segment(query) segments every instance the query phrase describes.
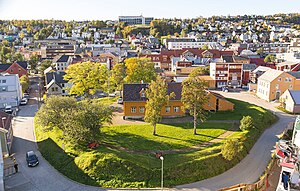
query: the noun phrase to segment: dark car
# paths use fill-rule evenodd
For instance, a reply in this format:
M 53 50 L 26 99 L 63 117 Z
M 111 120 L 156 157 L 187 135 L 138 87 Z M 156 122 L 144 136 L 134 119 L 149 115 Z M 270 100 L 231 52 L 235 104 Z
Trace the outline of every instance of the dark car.
M 29 168 L 30 167 L 34 167 L 38 165 L 39 163 L 38 158 L 34 152 L 32 151 L 28 151 L 26 154 L 26 160 Z

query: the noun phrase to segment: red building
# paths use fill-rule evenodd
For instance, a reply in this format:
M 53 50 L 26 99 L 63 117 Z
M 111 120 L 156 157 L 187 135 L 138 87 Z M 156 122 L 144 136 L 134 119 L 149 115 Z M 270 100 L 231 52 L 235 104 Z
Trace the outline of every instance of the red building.
M 11 64 L 0 64 L 0 73 L 16 74 L 20 77 L 25 75 L 26 76 L 28 75 L 27 70 L 27 62 L 15 62 Z

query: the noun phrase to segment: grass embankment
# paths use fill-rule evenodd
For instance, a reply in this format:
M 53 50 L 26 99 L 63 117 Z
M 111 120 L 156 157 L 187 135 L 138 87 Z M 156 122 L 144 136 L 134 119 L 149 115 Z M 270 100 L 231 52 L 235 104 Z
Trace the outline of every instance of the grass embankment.
M 78 147 L 65 143 L 65 151 L 62 150 L 61 132 L 55 130 L 51 132 L 47 133 L 41 131 L 41 127 L 36 127 L 36 131 L 39 148 L 44 157 L 57 169 L 65 175 L 74 180 L 85 184 L 116 188 L 117 187 L 160 187 L 160 175 L 161 161 L 152 154 L 142 153 L 143 152 L 130 153 L 123 150 L 106 147 L 102 145 L 94 150 L 88 149 L 85 147 Z M 190 183 L 211 177 L 219 174 L 231 168 L 246 156 L 247 152 L 253 145 L 259 137 L 265 128 L 269 127 L 277 119 L 271 113 L 259 107 L 247 103 L 234 100 L 229 100 L 235 103 L 236 111 L 217 113 L 211 115 L 209 119 L 214 120 L 240 120 L 244 114 L 252 116 L 255 120 L 257 128 L 247 131 L 236 131 L 229 137 L 240 139 L 244 146 L 243 150 L 231 161 L 225 160 L 220 153 L 222 142 L 210 146 L 200 150 L 184 153 L 169 154 L 164 156 L 164 184 L 169 187 L 181 184 Z M 178 149 L 187 148 L 200 143 L 208 141 L 220 135 L 230 128 L 232 124 L 204 123 L 199 125 L 198 130 L 198 135 L 192 135 L 192 124 L 186 124 L 157 125 L 158 136 L 152 136 L 152 127 L 148 125 L 116 126 L 102 127 L 102 138 L 100 141 L 117 147 L 122 147 L 132 151 L 144 151 Z

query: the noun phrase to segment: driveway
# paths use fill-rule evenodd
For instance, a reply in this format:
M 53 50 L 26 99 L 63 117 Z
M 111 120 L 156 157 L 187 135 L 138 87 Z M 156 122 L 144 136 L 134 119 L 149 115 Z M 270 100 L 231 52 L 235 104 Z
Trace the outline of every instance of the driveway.
M 271 153 L 277 140 L 278 140 L 277 135 L 281 134 L 286 127 L 289 122 L 294 122 L 295 118 L 294 116 L 286 114 L 273 107 L 277 105 L 277 104 L 267 102 L 260 99 L 253 95 L 246 92 L 236 93 L 229 93 L 217 92 L 222 94 L 226 97 L 244 101 L 261 106 L 271 111 L 276 113 L 279 118 L 278 122 L 265 131 L 253 147 L 248 155 L 238 164 L 229 170 L 222 174 L 218 176 L 214 177 L 201 181 L 190 184 L 183 185 L 176 187 L 177 189 L 188 190 L 217 190 L 221 188 L 229 187 L 237 184 L 244 183 L 255 183 L 262 174 L 266 168 L 271 158 Z

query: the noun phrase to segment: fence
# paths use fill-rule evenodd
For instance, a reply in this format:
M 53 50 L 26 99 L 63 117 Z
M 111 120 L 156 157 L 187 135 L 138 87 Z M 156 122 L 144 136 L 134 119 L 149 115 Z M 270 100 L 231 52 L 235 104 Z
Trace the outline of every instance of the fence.
M 2 152 L 1 141 L 0 142 L 0 191 L 4 191 L 4 165 L 3 156 Z

